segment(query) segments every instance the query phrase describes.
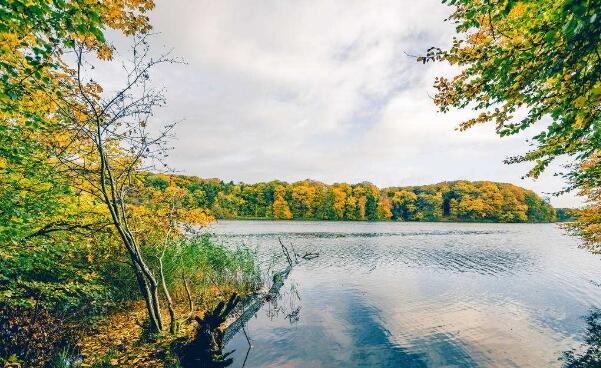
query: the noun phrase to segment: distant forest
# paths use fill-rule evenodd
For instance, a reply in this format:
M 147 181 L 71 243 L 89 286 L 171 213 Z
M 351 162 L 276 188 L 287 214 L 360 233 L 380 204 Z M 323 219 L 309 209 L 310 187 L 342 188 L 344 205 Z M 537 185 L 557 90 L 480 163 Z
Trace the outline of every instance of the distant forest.
M 160 174 L 148 174 L 145 178 L 145 185 L 163 191 L 172 185 L 187 189 L 186 206 L 209 210 L 217 219 L 281 219 L 379 221 L 449 221 L 476 222 L 546 222 L 563 221 L 573 217 L 569 209 L 554 209 L 546 199 L 542 199 L 534 192 L 511 184 L 486 181 L 456 181 L 417 186 L 380 188 L 368 182 L 353 184 L 340 183 L 328 185 L 316 181 L 306 180 L 293 183 L 278 181 L 250 184 L 227 182 L 217 179 L 204 179 L 192 176 Z

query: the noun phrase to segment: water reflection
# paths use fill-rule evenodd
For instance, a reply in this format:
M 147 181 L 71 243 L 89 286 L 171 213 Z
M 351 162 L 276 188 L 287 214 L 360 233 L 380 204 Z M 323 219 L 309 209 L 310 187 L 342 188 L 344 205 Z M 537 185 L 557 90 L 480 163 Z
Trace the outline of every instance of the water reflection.
M 345 300 L 343 304 L 346 308 L 342 313 L 346 314 L 343 322 L 348 326 L 345 331 L 348 338 L 343 348 L 351 354 L 344 360 L 358 362 L 363 366 L 400 367 L 427 367 L 422 355 L 412 353 L 403 348 L 391 339 L 391 334 L 382 323 L 379 310 L 365 301 L 363 297 L 353 294 L 344 295 Z M 323 329 L 335 329 L 335 325 L 324 325 Z
M 291 281 L 288 286 L 284 287 L 275 299 L 268 300 L 263 308 L 266 312 L 266 316 L 271 320 L 282 317 L 287 320 L 293 325 L 300 321 L 301 304 L 300 306 L 301 297 L 299 292 L 297 282 Z
M 562 353 L 578 346 L 582 341 L 579 333 L 585 323 L 580 317 L 594 305 L 601 305 L 601 290 L 589 280 L 601 280 L 601 271 L 598 258 L 578 248 L 576 243 L 551 225 L 438 224 L 293 223 L 243 222 L 221 224 L 215 228 L 224 241 L 256 247 L 267 265 L 279 248 L 278 235 L 293 244 L 298 253 L 319 250 L 321 256 L 295 269 L 287 281 L 281 298 L 266 306 L 248 324 L 246 329 L 254 347 L 248 353 L 248 341 L 243 333 L 237 334 L 225 348 L 233 350 L 234 367 L 240 367 L 244 361 L 247 367 L 559 367 L 566 362 L 558 360 Z M 572 363 L 581 356 L 574 352 Z
M 344 293 L 339 295 L 340 300 L 336 301 L 336 314 L 332 313 L 332 304 L 330 300 L 319 310 L 312 309 L 311 316 L 303 316 L 319 323 L 313 322 L 296 327 L 300 320 L 300 305 L 292 309 L 280 302 L 265 308 L 264 315 L 259 315 L 257 320 L 251 321 L 249 329 L 256 332 L 251 339 L 254 346 L 264 346 L 267 342 L 273 345 L 273 350 L 255 350 L 250 352 L 246 366 L 301 367 L 313 366 L 318 367 L 339 367 L 354 361 L 356 367 L 427 367 L 422 355 L 411 353 L 392 340 L 389 332 L 382 323 L 378 310 L 364 300 L 362 296 L 355 293 Z M 261 327 L 267 319 L 278 325 L 268 339 L 262 334 Z M 236 347 L 243 345 L 243 338 L 238 334 L 229 346 Z M 469 367 L 473 365 L 463 365 Z
M 372 270 L 381 265 L 393 266 L 401 268 L 422 268 L 426 267 L 462 273 L 467 272 L 477 273 L 483 275 L 495 275 L 501 273 L 513 274 L 518 273 L 531 272 L 536 269 L 538 256 L 523 249 L 513 249 L 509 247 L 497 247 L 486 243 L 480 244 L 466 244 L 465 239 L 448 239 L 441 241 L 428 238 L 419 238 L 419 242 L 391 236 L 372 238 L 327 238 L 317 239 L 313 237 L 299 238 L 289 237 L 287 233 L 283 238 L 288 242 L 293 243 L 299 252 L 314 251 L 317 243 L 321 252 L 320 257 L 309 265 L 311 269 L 337 267 L 342 267 L 352 271 L 362 268 Z M 228 241 L 235 244 L 244 239 L 248 242 L 248 237 L 229 237 Z M 264 244 L 268 244 L 275 238 L 267 238 L 259 240 Z
M 597 368 L 601 367 L 601 310 L 597 308 L 593 308 L 585 318 L 587 325 L 585 343 L 577 349 L 572 349 L 564 353 L 562 359 L 565 368 Z

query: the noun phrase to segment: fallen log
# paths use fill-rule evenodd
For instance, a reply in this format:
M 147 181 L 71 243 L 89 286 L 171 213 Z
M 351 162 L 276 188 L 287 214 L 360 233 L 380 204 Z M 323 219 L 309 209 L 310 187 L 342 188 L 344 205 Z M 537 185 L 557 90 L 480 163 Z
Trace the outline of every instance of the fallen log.
M 243 301 L 238 309 L 240 312 L 237 317 L 226 323 L 224 330 L 224 343 L 226 343 L 254 316 L 266 302 L 276 299 L 294 265 L 300 264 L 299 257 L 305 260 L 311 260 L 319 257 L 319 253 L 311 252 L 307 252 L 302 256 L 297 253 L 292 244 L 290 244 L 291 251 L 283 242 L 279 236 L 278 240 L 282 248 L 282 251 L 286 258 L 288 265 L 285 269 L 273 275 L 271 288 L 265 294 L 257 294 L 250 297 Z
M 287 268 L 280 272 L 274 274 L 272 286 L 267 293 L 258 295 L 252 298 L 249 303 L 245 303 L 247 306 L 243 308 L 241 314 L 234 320 L 225 327 L 224 336 L 224 343 L 227 343 L 262 307 L 268 301 L 276 299 L 280 290 L 283 286 L 286 279 L 292 269 L 292 265 L 290 263 Z

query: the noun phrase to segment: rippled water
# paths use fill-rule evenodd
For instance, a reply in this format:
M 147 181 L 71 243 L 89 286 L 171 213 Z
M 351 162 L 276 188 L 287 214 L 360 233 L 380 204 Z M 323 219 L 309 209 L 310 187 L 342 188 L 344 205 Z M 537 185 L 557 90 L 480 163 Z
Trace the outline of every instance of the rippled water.
M 224 242 L 241 243 L 256 248 L 264 267 L 277 270 L 283 261 L 271 259 L 281 253 L 277 237 L 296 248 L 297 252 L 319 251 L 320 257 L 296 267 L 288 279 L 280 299 L 265 306 L 247 326 L 246 331 L 252 343 L 251 350 L 242 331 L 226 346 L 226 351 L 235 349 L 233 367 L 341 367 L 548 367 L 561 366 L 559 359 L 563 351 L 577 347 L 583 340 L 586 326 L 583 317 L 595 306 L 601 306 L 601 274 L 600 259 L 577 247 L 577 240 L 566 235 L 554 224 L 369 223 L 335 222 L 233 222 L 223 221 L 212 228 Z

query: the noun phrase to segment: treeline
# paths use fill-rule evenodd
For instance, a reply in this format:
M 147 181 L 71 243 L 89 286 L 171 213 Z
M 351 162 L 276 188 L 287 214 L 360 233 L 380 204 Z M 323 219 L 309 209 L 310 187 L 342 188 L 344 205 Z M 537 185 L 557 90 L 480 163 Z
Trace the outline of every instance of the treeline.
M 454 181 L 422 186 L 379 188 L 368 182 L 353 184 L 340 183 L 328 185 L 316 181 L 306 180 L 293 183 L 275 181 L 252 184 L 225 182 L 218 179 L 204 179 L 192 176 L 157 174 L 148 174 L 144 185 L 162 190 L 174 185 L 187 190 L 187 205 L 196 208 L 209 209 L 217 219 L 297 219 L 320 220 L 387 221 L 454 221 L 477 222 L 553 222 L 557 220 L 556 210 L 545 200 L 533 192 L 511 184 L 486 181 Z

